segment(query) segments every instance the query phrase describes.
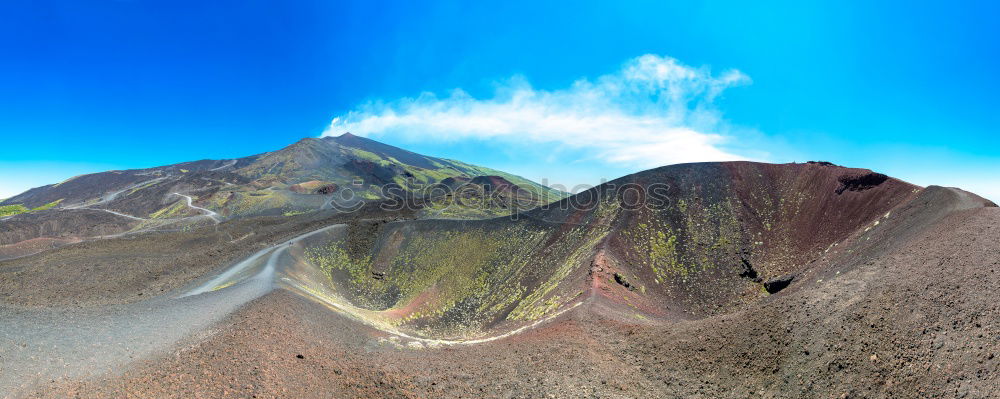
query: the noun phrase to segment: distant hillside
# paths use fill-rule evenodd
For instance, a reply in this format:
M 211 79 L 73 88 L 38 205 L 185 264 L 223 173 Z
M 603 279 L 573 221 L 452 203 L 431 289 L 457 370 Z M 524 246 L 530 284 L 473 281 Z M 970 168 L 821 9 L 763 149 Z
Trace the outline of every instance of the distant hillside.
M 567 194 L 508 173 L 452 160 L 426 156 L 347 133 L 338 137 L 306 138 L 280 150 L 236 159 L 195 161 L 144 169 L 113 171 L 78 176 L 59 183 L 35 188 L 0 202 L 0 217 L 11 229 L 0 240 L 0 246 L 50 235 L 38 227 L 46 223 L 58 223 L 60 239 L 75 239 L 93 234 L 91 227 L 65 222 L 74 220 L 93 224 L 96 216 L 104 228 L 101 235 L 169 228 L 173 229 L 247 216 L 301 214 L 320 210 L 349 208 L 364 202 L 384 199 L 387 192 L 413 198 L 436 196 L 423 214 L 427 217 L 467 218 L 492 217 L 515 211 L 504 202 L 516 200 L 521 210 L 564 198 Z M 451 194 L 443 195 L 440 190 L 428 190 L 428 186 L 458 188 L 441 182 L 449 179 L 466 182 L 462 195 L 475 198 L 474 206 L 450 206 Z M 494 193 L 480 183 L 501 182 L 507 187 L 503 193 Z M 86 212 L 87 218 L 72 214 Z

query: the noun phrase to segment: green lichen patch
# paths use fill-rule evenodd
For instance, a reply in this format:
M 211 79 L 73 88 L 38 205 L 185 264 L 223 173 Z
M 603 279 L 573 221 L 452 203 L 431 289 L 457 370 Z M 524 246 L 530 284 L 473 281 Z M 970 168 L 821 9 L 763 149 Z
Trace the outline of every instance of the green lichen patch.
M 11 216 L 23 213 L 30 212 L 30 209 L 27 208 L 20 204 L 15 204 L 13 205 L 6 205 L 0 206 L 0 217 L 4 217 Z
M 308 249 L 306 258 L 327 273 L 340 293 L 355 305 L 396 315 L 388 322 L 424 334 L 475 335 L 488 326 L 505 320 L 514 322 L 535 320 L 553 312 L 573 297 L 560 289 L 573 271 L 586 264 L 596 245 L 607 233 L 606 229 L 597 230 L 579 227 L 563 233 L 562 239 L 548 245 L 555 231 L 523 223 L 506 223 L 499 227 L 483 224 L 472 226 L 459 224 L 447 229 L 402 228 L 378 234 L 380 244 L 359 251 L 350 239 Z
M 177 201 L 172 204 L 150 214 L 148 218 L 155 219 L 166 219 L 186 216 L 189 209 L 184 201 Z
M 64 199 L 60 199 L 34 208 L 28 208 L 21 204 L 6 205 L 0 206 L 0 217 L 6 217 L 26 213 L 49 210 L 59 205 Z
M 32 213 L 34 211 L 41 211 L 51 209 L 59 205 L 63 200 L 64 199 L 58 199 L 60 200 L 53 201 L 44 205 L 31 209 Z

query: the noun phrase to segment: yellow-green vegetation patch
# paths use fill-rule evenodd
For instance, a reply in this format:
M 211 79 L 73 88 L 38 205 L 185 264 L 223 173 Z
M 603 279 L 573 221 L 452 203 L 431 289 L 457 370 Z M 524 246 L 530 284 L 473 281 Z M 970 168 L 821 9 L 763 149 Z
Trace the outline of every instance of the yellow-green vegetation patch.
M 403 240 L 397 245 L 376 246 L 375 252 L 349 253 L 346 241 L 308 249 L 307 258 L 327 273 L 350 301 L 359 306 L 374 310 L 405 311 L 389 322 L 396 325 L 406 324 L 419 331 L 448 332 L 460 335 L 474 334 L 487 324 L 503 320 L 527 321 L 536 320 L 556 310 L 569 299 L 558 294 L 560 283 L 593 252 L 596 245 L 607 233 L 606 229 L 575 228 L 547 247 L 543 246 L 555 231 L 526 224 L 513 223 L 502 226 L 457 227 L 450 229 L 407 231 L 404 236 L 397 230 L 395 236 Z
M 358 158 L 369 161 L 377 163 L 382 166 L 386 166 L 390 164 L 390 161 L 384 159 L 380 156 L 374 153 L 367 151 L 359 149 L 354 148 L 350 148 L 351 153 Z
M 444 200 L 431 202 L 421 210 L 421 218 L 448 219 L 485 219 L 511 215 L 512 210 L 493 205 L 482 204 L 482 201 L 471 200 L 469 201 L 453 201 L 449 199 L 442 199 Z
M 232 215 L 243 215 L 254 214 L 273 209 L 287 209 L 291 204 L 287 192 L 267 189 L 250 192 L 235 192 L 234 196 L 225 202 L 226 206 Z
M 559 242 L 563 245 L 549 249 L 560 255 L 552 260 L 561 259 L 558 266 L 545 282 L 540 285 L 519 303 L 506 317 L 510 320 L 536 320 L 555 310 L 563 303 L 559 295 L 550 295 L 569 274 L 592 254 L 596 246 L 608 233 L 608 229 L 600 229 L 594 232 L 582 226 L 569 231 Z
M 175 218 L 179 217 L 186 216 L 189 209 L 184 201 L 177 201 L 171 205 L 163 208 L 149 215 L 150 218 L 155 219 L 160 219 Z
M 37 207 L 29 209 L 21 204 L 17 204 L 0 206 L 0 217 L 5 217 L 25 213 L 48 210 L 58 206 L 64 199 L 60 199 Z
M 657 277 L 658 281 L 664 281 L 671 275 L 679 275 L 685 278 L 689 271 L 678 261 L 676 236 L 669 234 L 669 229 L 666 233 L 662 230 L 654 233 L 649 241 L 649 255 L 650 265 Z
M 671 281 L 675 278 L 685 281 L 693 274 L 713 269 L 720 260 L 721 254 L 734 254 L 738 252 L 738 246 L 741 236 L 739 223 L 729 201 L 707 205 L 683 199 L 676 201 L 676 208 L 669 210 L 650 223 L 642 222 L 638 223 L 631 229 L 621 232 L 624 239 L 631 244 L 632 250 L 643 264 L 651 269 L 656 277 L 656 283 L 661 284 Z M 681 223 L 670 223 L 669 220 L 677 220 Z
M 0 206 L 0 217 L 6 217 L 28 212 L 30 211 L 29 209 L 20 204 L 15 204 L 13 205 L 6 205 Z
M 58 199 L 60 200 L 53 201 L 44 205 L 31 209 L 32 213 L 34 211 L 41 211 L 51 209 L 59 205 L 63 200 L 64 199 Z
M 152 181 L 135 188 L 129 191 L 128 195 L 134 194 L 135 193 L 146 188 L 148 188 L 157 184 L 159 182 L 157 181 Z

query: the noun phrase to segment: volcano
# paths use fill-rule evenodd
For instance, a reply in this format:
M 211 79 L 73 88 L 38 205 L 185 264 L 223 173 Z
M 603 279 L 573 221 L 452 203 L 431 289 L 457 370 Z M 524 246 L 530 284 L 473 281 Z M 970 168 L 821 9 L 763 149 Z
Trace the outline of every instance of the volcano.
M 997 287 L 1000 283 L 1000 207 L 958 188 L 917 186 L 873 171 L 818 162 L 783 164 L 736 162 L 671 165 L 632 174 L 570 196 L 505 173 L 420 155 L 349 134 L 334 138 L 306 139 L 280 151 L 235 160 L 198 162 L 137 171 L 106 172 L 36 189 L 6 201 L 29 210 L 2 220 L 6 242 L 35 243 L 39 251 L 0 262 L 0 300 L 3 364 L 0 388 L 8 396 L 187 397 L 988 397 L 997 388 Z M 496 215 L 444 200 L 457 198 L 531 198 L 531 209 L 509 207 Z M 327 197 L 353 185 L 355 178 L 367 181 L 350 211 L 330 205 Z M 177 229 L 135 229 L 159 212 L 186 225 Z M 459 190 L 418 196 L 417 181 Z M 394 183 L 407 194 L 399 197 L 375 195 Z M 125 219 L 143 219 L 102 225 L 93 217 Z M 295 198 L 283 209 L 277 198 Z M 267 196 L 252 206 L 247 198 Z
M 111 171 L 74 177 L 63 182 L 39 187 L 0 202 L 0 216 L 6 227 L 0 234 L 0 259 L 22 256 L 61 245 L 99 238 L 116 237 L 147 232 L 195 228 L 220 221 L 251 217 L 301 214 L 325 210 L 352 210 L 367 202 L 380 201 L 391 195 L 422 198 L 447 179 L 490 179 L 506 182 L 507 191 L 516 186 L 516 207 L 506 206 L 515 200 L 510 198 L 498 202 L 478 201 L 469 206 L 436 203 L 439 209 L 428 206 L 426 216 L 476 217 L 508 215 L 514 208 L 525 209 L 563 198 L 568 194 L 505 172 L 446 159 L 421 155 L 372 140 L 347 133 L 337 137 L 306 138 L 280 150 L 237 159 L 196 161 L 145 169 Z M 185 196 L 193 198 L 188 205 Z

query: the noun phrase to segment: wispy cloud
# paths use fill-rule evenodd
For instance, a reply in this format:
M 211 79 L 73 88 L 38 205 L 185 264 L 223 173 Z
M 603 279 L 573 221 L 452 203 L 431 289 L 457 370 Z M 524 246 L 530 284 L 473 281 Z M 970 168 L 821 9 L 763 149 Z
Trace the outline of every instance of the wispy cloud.
M 673 58 L 655 55 L 645 55 L 629 60 L 617 72 L 592 79 L 580 79 L 567 88 L 559 90 L 542 90 L 534 88 L 524 77 L 515 77 L 499 84 L 492 98 L 475 98 L 459 88 L 442 97 L 432 93 L 386 102 L 370 102 L 334 119 L 323 135 L 338 135 L 348 131 L 358 135 L 379 136 L 397 136 L 413 140 L 501 140 L 514 143 L 552 145 L 558 148 L 580 150 L 610 164 L 649 167 L 682 162 L 735 160 L 746 158 L 727 149 L 732 138 L 714 102 L 723 91 L 734 86 L 749 84 L 750 78 L 735 69 L 715 75 L 707 67 L 697 68 L 684 65 Z

